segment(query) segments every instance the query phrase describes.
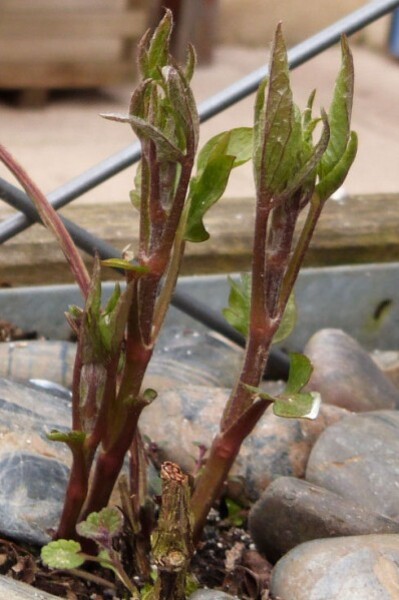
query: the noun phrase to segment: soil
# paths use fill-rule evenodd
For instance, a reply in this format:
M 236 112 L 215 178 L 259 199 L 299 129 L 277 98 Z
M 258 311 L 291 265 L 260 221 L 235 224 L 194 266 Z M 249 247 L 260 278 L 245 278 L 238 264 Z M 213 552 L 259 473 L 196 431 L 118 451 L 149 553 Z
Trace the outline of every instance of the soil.
M 272 565 L 256 551 L 245 528 L 232 525 L 229 519 L 222 519 L 218 511 L 212 511 L 205 529 L 203 538 L 192 561 L 192 572 L 198 581 L 200 587 L 222 590 L 243 600 L 279 600 L 269 594 L 269 584 Z M 98 568 L 85 571 L 86 577 L 81 576 L 83 570 L 76 570 L 72 573 L 67 571 L 49 570 L 41 564 L 38 548 L 27 548 L 5 539 L 0 539 L 0 573 L 26 583 L 56 596 L 70 600 L 108 600 L 126 598 L 126 592 L 120 586 L 109 570 Z M 92 582 L 88 578 L 98 580 Z

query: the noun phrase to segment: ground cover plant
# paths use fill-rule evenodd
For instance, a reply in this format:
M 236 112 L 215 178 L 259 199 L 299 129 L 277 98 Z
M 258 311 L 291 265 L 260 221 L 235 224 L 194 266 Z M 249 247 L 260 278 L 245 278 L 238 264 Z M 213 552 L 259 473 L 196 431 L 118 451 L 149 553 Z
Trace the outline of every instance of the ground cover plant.
M 259 389 L 272 343 L 286 336 L 293 324 L 293 287 L 326 199 L 342 184 L 356 154 L 357 137 L 350 129 L 353 89 L 353 64 L 346 38 L 342 39 L 342 62 L 329 112 L 313 117 L 314 91 L 303 113 L 293 102 L 286 49 L 280 24 L 277 28 L 271 55 L 269 78 L 261 84 L 255 101 L 254 128 L 237 128 L 213 137 L 198 153 L 199 119 L 190 86 L 195 64 L 195 52 L 189 47 L 185 66 L 178 66 L 170 55 L 169 44 L 173 23 L 168 11 L 153 35 L 147 32 L 139 45 L 138 60 L 142 80 L 134 92 L 127 115 L 104 115 L 111 120 L 129 124 L 142 144 L 142 156 L 131 197 L 132 205 L 138 210 L 140 222 L 138 248 L 102 264 L 125 270 L 126 286 L 123 291 L 118 284 L 106 307 L 101 307 L 101 263 L 96 257 L 91 277 L 61 220 L 16 160 L 2 147 L 0 156 L 31 197 L 45 225 L 55 233 L 84 297 L 84 308 L 70 307 L 67 318 L 78 339 L 73 381 L 72 427 L 70 433 L 52 432 L 51 439 L 69 445 L 73 459 L 65 502 L 55 541 L 42 550 L 43 561 L 57 568 L 74 568 L 90 559 L 112 569 L 133 598 L 186 598 L 188 566 L 212 505 L 216 502 L 241 445 L 271 403 L 280 417 L 316 417 L 320 397 L 302 390 L 313 370 L 307 358 L 297 354 L 291 356 L 291 369 L 285 392 L 274 398 Z M 232 282 L 229 304 L 223 314 L 247 339 L 243 365 L 220 420 L 220 429 L 192 482 L 177 466 L 167 462 L 161 469 L 163 494 L 158 520 L 148 498 L 146 475 L 147 458 L 138 428 L 140 413 L 156 399 L 156 390 L 142 388 L 142 382 L 173 293 L 186 243 L 203 243 L 209 236 L 204 223 L 206 213 L 224 193 L 231 170 L 252 159 L 256 193 L 252 273 Z M 119 509 L 106 509 L 127 453 L 130 457 L 130 488 L 121 487 L 121 505 L 130 532 L 132 553 L 128 569 L 114 544 L 123 529 Z M 306 216 L 302 228 L 297 232 L 298 215 L 305 210 Z M 154 565 L 158 573 L 153 584 Z

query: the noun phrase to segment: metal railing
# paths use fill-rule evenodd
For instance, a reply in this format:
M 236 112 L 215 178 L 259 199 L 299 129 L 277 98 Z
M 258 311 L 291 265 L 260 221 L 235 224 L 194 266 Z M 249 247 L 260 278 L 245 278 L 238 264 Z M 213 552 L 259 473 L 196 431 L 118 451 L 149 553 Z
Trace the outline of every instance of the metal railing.
M 289 50 L 288 56 L 291 70 L 298 67 L 339 41 L 342 34 L 351 35 L 388 13 L 399 7 L 399 0 L 374 0 L 331 25 Z M 48 199 L 55 208 L 59 209 L 138 161 L 141 155 L 140 144 L 135 143 L 106 159 L 49 194 Z M 200 122 L 204 122 L 256 91 L 260 83 L 268 75 L 268 67 L 264 66 L 251 73 L 200 104 L 199 109 Z M 33 204 L 26 194 L 0 177 L 0 198 L 22 213 L 7 219 L 0 224 L 0 244 L 15 236 L 40 219 Z M 244 338 L 218 314 L 207 306 L 177 288 L 171 303 L 177 308 L 240 345 L 244 344 Z M 119 251 L 66 218 L 62 217 L 67 228 L 78 247 L 92 256 L 97 251 L 102 259 L 119 256 Z M 280 351 L 274 351 L 270 357 L 269 369 L 276 377 L 286 376 L 288 365 L 288 358 Z

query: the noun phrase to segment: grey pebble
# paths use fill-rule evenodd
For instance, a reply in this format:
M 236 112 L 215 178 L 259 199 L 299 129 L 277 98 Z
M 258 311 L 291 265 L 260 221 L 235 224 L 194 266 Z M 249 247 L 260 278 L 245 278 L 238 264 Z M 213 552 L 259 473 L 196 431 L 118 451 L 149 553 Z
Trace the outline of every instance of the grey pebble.
M 309 390 L 320 392 L 323 403 L 333 404 L 355 412 L 367 411 L 381 409 L 399 408 L 399 390 L 381 370 L 364 349 L 351 337 L 339 329 L 323 329 L 314 334 L 305 347 L 304 353 L 312 361 L 313 371 L 308 386 Z
M 395 534 L 371 535 L 314 540 L 298 546 L 283 557 L 276 565 L 272 574 L 270 590 L 273 595 L 286 600 L 397 600 L 399 596 L 399 535 Z
M 325 430 L 318 439 L 310 454 L 306 472 L 306 480 L 340 495 L 350 501 L 363 505 L 366 510 L 378 513 L 395 520 L 399 520 L 399 411 L 385 410 L 348 416 Z
M 249 530 L 259 552 L 265 555 L 273 563 L 291 549 L 304 542 L 321 538 L 378 533 L 399 533 L 399 523 L 380 515 L 369 512 L 361 505 L 352 503 L 325 489 L 292 477 L 280 477 L 272 483 L 253 506 L 249 515 Z

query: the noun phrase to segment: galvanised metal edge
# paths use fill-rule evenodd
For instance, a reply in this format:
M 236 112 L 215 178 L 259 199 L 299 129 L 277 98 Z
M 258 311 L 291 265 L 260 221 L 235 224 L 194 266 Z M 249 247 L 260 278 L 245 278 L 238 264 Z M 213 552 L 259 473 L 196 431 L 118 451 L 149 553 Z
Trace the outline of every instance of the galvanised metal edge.
M 388 263 L 324 268 L 309 268 L 301 271 L 296 288 L 296 295 L 298 310 L 298 323 L 293 333 L 282 345 L 291 350 L 300 350 L 312 334 L 319 329 L 327 327 L 340 328 L 353 336 L 368 349 L 399 349 L 399 263 Z M 64 314 L 70 304 L 82 305 L 82 298 L 77 287 L 73 285 L 54 285 L 0 290 L 0 318 L 12 322 L 25 329 L 38 331 L 42 335 L 51 339 L 67 339 L 70 332 Z M 183 277 L 179 281 L 179 288 L 205 303 L 216 311 L 220 311 L 227 303 L 229 286 L 225 275 Z M 203 330 L 204 326 L 172 307 L 166 320 L 169 326 Z M 110 295 L 114 284 L 106 281 L 103 285 L 104 300 Z

